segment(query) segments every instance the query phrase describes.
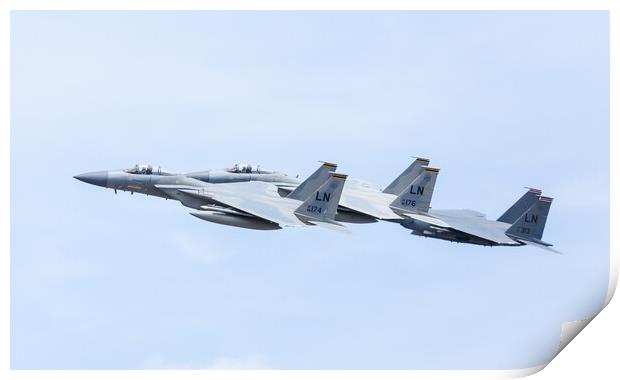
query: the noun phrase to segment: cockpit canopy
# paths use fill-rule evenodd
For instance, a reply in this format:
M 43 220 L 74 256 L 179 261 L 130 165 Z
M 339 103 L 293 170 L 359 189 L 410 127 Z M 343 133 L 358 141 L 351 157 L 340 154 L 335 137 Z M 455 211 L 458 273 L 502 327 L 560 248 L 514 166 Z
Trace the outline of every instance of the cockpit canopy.
M 231 173 L 244 173 L 265 174 L 269 174 L 276 173 L 275 171 L 267 170 L 263 168 L 261 168 L 259 164 L 255 166 L 248 164 L 241 164 L 237 163 L 239 164 L 235 164 L 231 167 L 225 170 Z
M 137 164 L 130 168 L 125 170 L 126 173 L 132 174 L 155 175 L 173 175 L 176 174 L 163 169 L 159 166 L 154 166 L 146 164 Z

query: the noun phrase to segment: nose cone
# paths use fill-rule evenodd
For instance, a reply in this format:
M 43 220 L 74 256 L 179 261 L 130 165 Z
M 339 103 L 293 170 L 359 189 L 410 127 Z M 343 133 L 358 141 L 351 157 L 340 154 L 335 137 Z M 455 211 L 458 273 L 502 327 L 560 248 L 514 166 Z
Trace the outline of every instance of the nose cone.
M 105 187 L 107 186 L 108 178 L 108 171 L 100 171 L 98 172 L 94 172 L 86 173 L 74 176 L 74 178 L 83 182 L 94 185 Z

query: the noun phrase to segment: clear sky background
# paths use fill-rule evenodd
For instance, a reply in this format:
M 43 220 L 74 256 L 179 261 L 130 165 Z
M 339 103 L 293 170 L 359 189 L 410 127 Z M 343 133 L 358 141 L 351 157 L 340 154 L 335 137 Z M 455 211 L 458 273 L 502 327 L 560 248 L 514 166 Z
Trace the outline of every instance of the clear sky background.
M 601 309 L 607 289 L 609 262 L 609 19 L 608 12 L 227 12 L 16 12 L 12 13 L 11 243 L 11 364 L 13 369 L 261 368 L 292 369 L 503 369 L 536 366 L 555 356 L 562 322 L 590 317 Z M 182 172 L 225 167 L 240 160 L 307 177 L 322 160 L 340 163 L 339 171 L 384 187 L 411 162 L 410 156 L 428 157 L 441 170 L 433 199 L 434 208 L 471 208 L 498 218 L 529 186 L 541 188 L 554 200 L 544 235 L 564 256 L 529 247 L 477 247 L 417 237 L 395 224 L 351 225 L 352 236 L 318 228 L 254 231 L 212 224 L 192 217 L 180 203 L 89 186 L 72 178 L 73 174 L 151 163 Z

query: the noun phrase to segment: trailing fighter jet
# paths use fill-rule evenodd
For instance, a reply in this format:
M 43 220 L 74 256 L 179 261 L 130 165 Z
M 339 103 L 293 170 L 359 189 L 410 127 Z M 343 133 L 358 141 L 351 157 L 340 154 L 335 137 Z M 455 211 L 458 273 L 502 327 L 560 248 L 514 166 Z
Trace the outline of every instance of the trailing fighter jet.
M 336 165 L 325 163 L 311 176 L 299 185 L 286 197 L 281 197 L 276 186 L 267 182 L 251 181 L 212 184 L 149 165 L 137 165 L 130 169 L 87 173 L 75 176 L 78 180 L 95 185 L 114 189 L 115 193 L 119 190 L 141 193 L 180 201 L 184 206 L 200 210 L 190 213 L 199 218 L 212 222 L 245 228 L 266 230 L 292 226 L 308 226 L 315 225 L 346 232 L 346 228 L 334 220 L 340 196 L 346 179 L 345 175 L 333 173 Z
M 437 210 L 429 208 L 438 170 L 426 169 L 424 173 L 419 176 L 391 203 L 390 208 L 404 218 L 398 222 L 404 227 L 412 230 L 412 234 L 452 241 L 488 246 L 512 246 L 531 245 L 557 252 L 549 247 L 553 245 L 542 240 L 543 233 L 551 204 L 553 199 L 542 195 L 540 190 L 530 189 L 512 206 L 501 216 L 496 220 L 487 220 L 484 214 L 471 210 Z

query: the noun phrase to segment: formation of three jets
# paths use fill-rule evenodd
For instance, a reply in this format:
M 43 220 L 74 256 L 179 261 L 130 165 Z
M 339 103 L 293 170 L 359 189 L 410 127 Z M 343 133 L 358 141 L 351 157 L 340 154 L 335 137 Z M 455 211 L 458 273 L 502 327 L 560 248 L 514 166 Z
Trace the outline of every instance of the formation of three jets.
M 270 230 L 294 226 L 318 226 L 348 232 L 343 223 L 370 223 L 381 221 L 399 223 L 416 235 L 466 243 L 490 246 L 518 246 L 526 244 L 548 249 L 552 245 L 541 240 L 552 199 L 541 195 L 541 190 L 530 189 L 497 220 L 489 220 L 481 213 L 469 210 L 435 210 L 430 207 L 433 191 L 439 170 L 428 166 L 430 160 L 418 158 L 383 190 L 378 190 L 359 180 L 347 179 L 346 175 L 335 173 L 336 164 L 324 163 L 305 181 L 256 166 L 235 164 L 232 168 L 182 174 L 170 172 L 150 165 L 136 165 L 130 169 L 87 173 L 75 176 L 80 181 L 113 189 L 140 193 L 180 201 L 184 206 L 195 209 L 191 214 L 206 221 L 249 229 Z

